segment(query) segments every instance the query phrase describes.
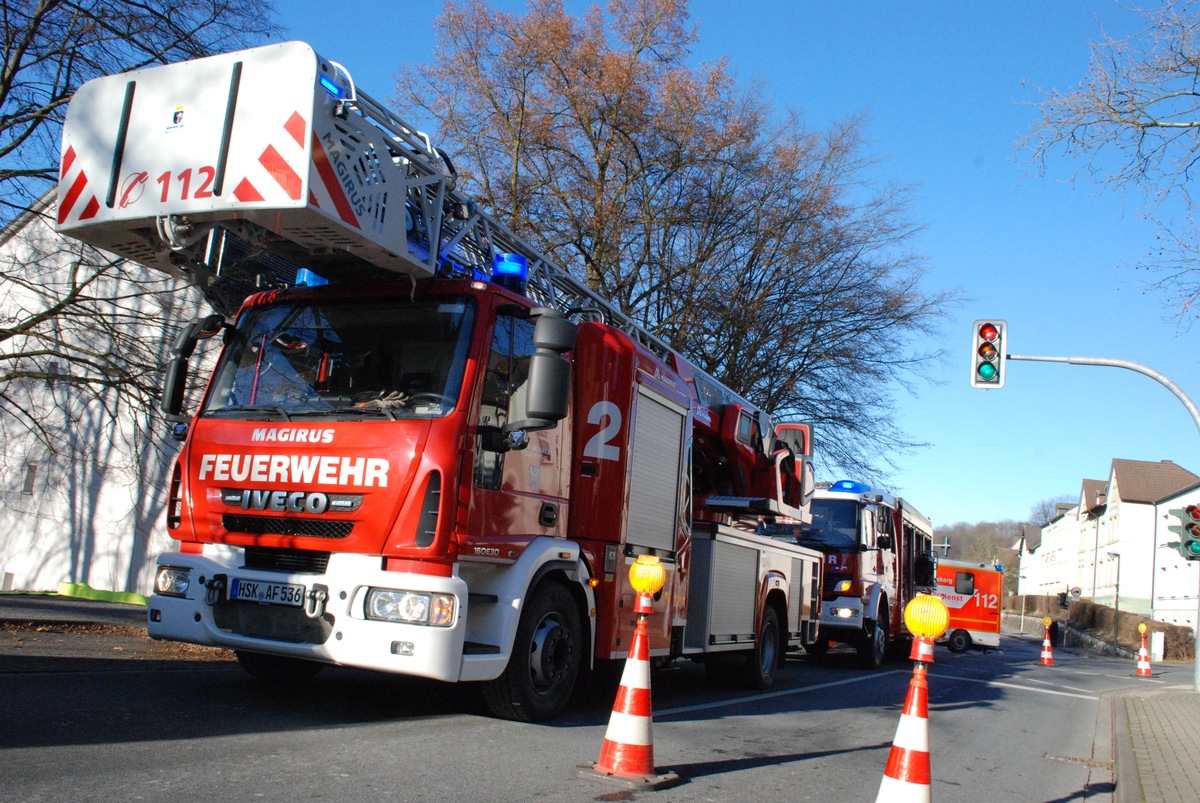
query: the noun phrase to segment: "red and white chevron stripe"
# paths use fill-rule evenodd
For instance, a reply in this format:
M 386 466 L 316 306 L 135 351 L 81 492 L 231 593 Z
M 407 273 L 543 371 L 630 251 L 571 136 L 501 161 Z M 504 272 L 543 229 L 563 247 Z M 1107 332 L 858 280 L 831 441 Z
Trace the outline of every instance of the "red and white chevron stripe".
M 315 207 L 334 211 L 343 222 L 355 228 L 361 228 L 357 217 L 342 187 L 328 154 L 316 134 L 299 112 L 293 112 L 280 128 L 284 136 L 273 137 L 234 188 L 233 195 L 240 202 L 247 203 L 280 200 L 300 201 L 305 179 L 296 166 L 308 171 L 308 154 L 305 147 L 306 139 L 311 142 L 311 164 L 315 171 L 310 177 L 307 202 Z
M 99 212 L 100 205 L 94 192 L 89 191 L 89 180 L 76 158 L 74 146 L 69 146 L 63 156 L 60 171 L 58 198 L 57 220 L 60 225 L 69 220 L 75 222 L 89 220 Z M 72 215 L 78 208 L 79 214 Z

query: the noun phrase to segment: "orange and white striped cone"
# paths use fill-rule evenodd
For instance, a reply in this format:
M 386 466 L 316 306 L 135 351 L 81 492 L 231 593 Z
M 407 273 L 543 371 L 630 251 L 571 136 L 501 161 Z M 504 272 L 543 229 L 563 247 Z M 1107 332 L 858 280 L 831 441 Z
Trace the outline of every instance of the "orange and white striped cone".
M 922 662 L 932 662 L 931 656 L 917 659 L 904 707 L 875 803 L 928 803 L 932 800 L 929 738 L 928 733 L 928 698 L 927 669 Z
M 1054 662 L 1051 649 L 1050 630 L 1049 625 L 1046 625 L 1041 655 L 1040 660 L 1040 664 L 1046 666 L 1053 666 Z
M 1141 632 L 1140 645 L 1137 657 L 1136 672 L 1136 676 L 1141 677 L 1151 677 L 1152 673 L 1146 645 L 1145 633 Z
M 643 613 L 643 598 L 649 602 L 653 598 L 639 596 L 635 609 L 639 614 L 634 635 L 598 761 L 590 765 L 577 765 L 575 772 L 577 777 L 606 781 L 631 789 L 657 789 L 676 784 L 681 780 L 675 772 L 656 774 L 654 765 L 652 735 L 652 715 L 648 635 L 645 614 L 649 612 L 648 603 Z

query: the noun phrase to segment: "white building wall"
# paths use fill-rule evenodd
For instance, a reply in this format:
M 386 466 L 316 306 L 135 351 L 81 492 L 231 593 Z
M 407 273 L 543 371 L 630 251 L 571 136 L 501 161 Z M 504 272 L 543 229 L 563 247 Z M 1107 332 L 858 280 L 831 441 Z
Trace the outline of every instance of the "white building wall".
M 8 588 L 53 591 L 61 581 L 84 583 L 103 590 L 148 592 L 156 555 L 172 547 L 164 528 L 167 476 L 179 445 L 169 437 L 167 426 L 156 414 L 151 421 L 137 418 L 135 411 L 120 406 L 115 393 L 108 393 L 101 402 L 60 382 L 56 387 L 40 380 L 14 380 L 4 385 L 4 392 L 31 412 L 54 445 L 48 445 L 15 415 L 0 415 L 0 577 Z M 38 219 L 0 247 L 4 271 L 25 270 L 25 279 L 36 284 L 60 281 L 72 257 L 46 223 Z M 136 307 L 147 314 L 149 323 L 139 335 L 164 344 L 185 320 L 208 310 L 198 292 L 187 288 L 174 297 L 151 296 L 123 301 L 125 309 Z M 0 315 L 11 316 L 45 303 L 15 281 L 0 282 Z M 88 290 L 97 297 L 126 294 L 140 282 L 162 280 L 139 266 L 127 265 L 120 280 L 103 281 Z

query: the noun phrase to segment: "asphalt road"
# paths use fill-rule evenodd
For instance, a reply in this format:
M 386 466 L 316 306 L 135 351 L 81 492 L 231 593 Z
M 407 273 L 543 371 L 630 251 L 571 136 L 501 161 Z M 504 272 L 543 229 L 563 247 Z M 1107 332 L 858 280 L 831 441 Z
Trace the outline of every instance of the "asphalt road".
M 0 631 L 0 772 L 8 800 L 37 801 L 219 797 L 290 801 L 350 797 L 360 800 L 584 801 L 638 799 L 795 801 L 862 800 L 876 797 L 912 672 L 907 660 L 870 674 L 855 668 L 852 657 L 833 655 L 822 665 L 791 659 L 776 688 L 762 694 L 709 686 L 701 667 L 688 663 L 653 674 L 655 764 L 678 773 L 684 781 L 672 790 L 635 793 L 573 776 L 575 765 L 597 761 L 612 703 L 602 699 L 551 724 L 528 725 L 489 718 L 475 688 L 330 668 L 302 689 L 272 688 L 251 680 L 232 662 L 183 656 L 134 657 L 127 648 L 114 652 L 104 633 L 46 631 L 50 635 L 93 644 L 91 655 L 37 657 L 28 653 L 32 630 Z M 1102 695 L 1136 682 L 1129 662 L 1058 651 L 1055 668 L 1038 666 L 1039 644 L 1008 638 L 1003 653 L 954 655 L 940 648 L 930 672 L 929 713 L 933 797 L 940 800 L 1021 801 L 1111 800 L 1112 794 L 1110 707 Z

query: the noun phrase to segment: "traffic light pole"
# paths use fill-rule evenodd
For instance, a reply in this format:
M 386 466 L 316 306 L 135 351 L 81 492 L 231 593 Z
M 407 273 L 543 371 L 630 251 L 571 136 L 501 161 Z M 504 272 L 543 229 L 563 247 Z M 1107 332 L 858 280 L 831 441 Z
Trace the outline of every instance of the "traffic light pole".
M 1181 401 L 1190 414 L 1195 425 L 1200 433 L 1200 411 L 1186 393 L 1177 384 L 1161 373 L 1144 365 L 1130 361 L 1108 358 L 1084 357 L 1075 356 L 1065 357 L 1021 355 L 1007 355 L 1007 360 L 1017 360 L 1068 363 L 1074 365 L 1086 365 L 1124 368 L 1150 377 L 1166 387 Z M 1197 600 L 1197 618 L 1194 639 L 1195 648 L 1194 657 L 1193 688 L 1200 693 L 1200 579 L 1198 579 Z

